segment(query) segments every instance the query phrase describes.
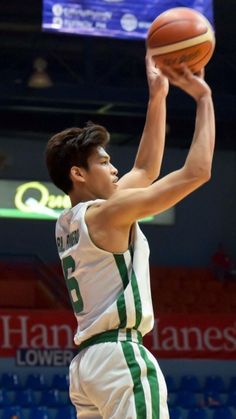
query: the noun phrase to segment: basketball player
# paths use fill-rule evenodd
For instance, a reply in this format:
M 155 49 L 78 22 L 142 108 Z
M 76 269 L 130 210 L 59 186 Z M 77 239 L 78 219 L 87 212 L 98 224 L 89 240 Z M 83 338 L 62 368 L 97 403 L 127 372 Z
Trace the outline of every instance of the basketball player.
M 75 342 L 78 346 L 78 354 L 70 364 L 70 395 L 79 419 L 168 419 L 167 392 L 164 378 L 156 360 L 142 344 L 142 337 L 153 328 L 153 313 L 150 290 L 148 261 L 149 253 L 148 244 L 137 223 L 140 218 L 159 213 L 171 207 L 193 191 L 209 180 L 214 146 L 214 113 L 210 90 L 203 77 L 194 75 L 184 66 L 177 72 L 168 68 L 163 70 L 165 75 L 155 68 L 147 57 L 147 76 L 150 96 L 145 126 L 133 169 L 119 180 L 117 170 L 112 164 L 105 147 L 110 137 L 104 127 L 90 124 L 83 128 L 72 128 L 59 133 L 50 139 L 46 151 L 47 165 L 52 181 L 71 198 L 72 208 L 63 212 L 56 225 L 56 240 L 73 308 L 78 324 Z M 159 174 L 163 153 L 166 119 L 166 96 L 168 92 L 168 79 L 196 100 L 196 124 L 191 147 L 183 167 L 156 181 Z

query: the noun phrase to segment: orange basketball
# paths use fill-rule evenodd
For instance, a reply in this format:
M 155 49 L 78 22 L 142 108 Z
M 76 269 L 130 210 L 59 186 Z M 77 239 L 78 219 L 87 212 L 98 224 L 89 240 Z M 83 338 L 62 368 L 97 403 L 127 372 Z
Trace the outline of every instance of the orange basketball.
M 199 12 L 191 8 L 180 7 L 170 9 L 162 13 L 154 20 L 149 29 L 146 42 L 147 50 L 149 51 L 155 62 L 160 68 L 164 65 L 167 65 L 178 68 L 181 63 L 185 63 L 193 73 L 197 72 L 207 64 L 212 56 L 215 46 L 215 38 L 213 29 L 209 21 Z

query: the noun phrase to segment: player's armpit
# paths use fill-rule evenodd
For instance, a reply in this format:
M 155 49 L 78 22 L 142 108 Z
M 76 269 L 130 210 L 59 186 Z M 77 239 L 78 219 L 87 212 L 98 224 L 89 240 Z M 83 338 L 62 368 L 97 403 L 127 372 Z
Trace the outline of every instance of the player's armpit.
M 151 185 L 155 179 L 154 180 L 151 176 L 150 179 L 146 170 L 142 169 L 133 168 L 132 170 L 119 179 L 118 184 L 118 190 L 121 190 L 135 188 L 142 188 L 147 187 Z

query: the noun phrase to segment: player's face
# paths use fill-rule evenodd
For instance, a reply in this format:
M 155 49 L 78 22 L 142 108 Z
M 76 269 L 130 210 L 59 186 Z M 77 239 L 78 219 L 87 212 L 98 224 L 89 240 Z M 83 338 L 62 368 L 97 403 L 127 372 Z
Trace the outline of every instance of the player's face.
M 94 198 L 98 198 L 107 199 L 113 194 L 117 187 L 118 176 L 117 178 L 118 170 L 110 163 L 110 157 L 105 150 L 101 147 L 97 147 L 91 155 L 88 160 L 89 169 L 86 172 L 86 184 L 90 193 Z

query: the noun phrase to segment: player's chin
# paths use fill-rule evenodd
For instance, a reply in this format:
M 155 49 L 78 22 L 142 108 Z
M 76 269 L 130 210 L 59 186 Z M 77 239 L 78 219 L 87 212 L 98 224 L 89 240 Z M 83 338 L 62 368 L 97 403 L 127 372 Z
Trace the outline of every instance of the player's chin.
M 111 189 L 110 187 L 106 192 L 104 191 L 103 190 L 102 199 L 108 199 L 115 193 L 117 189 L 112 185 Z
M 111 186 L 111 187 L 108 193 L 107 194 L 106 200 L 107 199 L 113 195 L 115 194 L 118 189 L 118 184 L 117 186 L 114 182 Z
M 116 192 L 119 188 L 119 184 L 116 182 L 114 182 L 112 186 L 113 186 L 113 193 Z

